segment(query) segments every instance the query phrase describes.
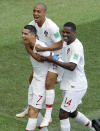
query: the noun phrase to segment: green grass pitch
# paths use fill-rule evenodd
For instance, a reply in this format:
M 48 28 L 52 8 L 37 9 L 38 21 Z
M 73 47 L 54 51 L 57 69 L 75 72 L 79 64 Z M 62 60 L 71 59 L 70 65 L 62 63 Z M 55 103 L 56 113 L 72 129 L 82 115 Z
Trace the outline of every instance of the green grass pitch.
M 32 11 L 35 4 L 42 1 L 36 0 L 28 0 L 30 1 L 24 0 L 0 0 L 0 131 L 25 131 L 27 121 L 27 117 L 22 119 L 16 119 L 15 114 L 20 112 L 26 107 L 27 103 L 28 79 L 32 69 L 28 54 L 26 53 L 21 37 L 21 33 L 23 26 L 29 23 L 33 19 L 32 15 Z M 62 31 L 62 27 L 64 23 L 70 21 L 74 22 L 77 26 L 77 36 L 82 42 L 84 47 L 85 53 L 85 70 L 88 81 L 88 90 L 83 100 L 83 104 L 79 106 L 79 110 L 89 117 L 91 119 L 96 118 L 100 118 L 100 60 L 100 5 L 100 1 L 98 0 L 54 0 L 56 1 L 48 0 L 41 0 L 46 4 L 48 8 L 47 17 L 51 18 L 54 21 L 59 25 L 61 31 Z M 52 117 L 53 117 L 53 123 L 49 127 L 49 131 L 60 131 L 59 119 L 58 116 L 61 100 L 61 92 L 59 89 L 59 83 L 55 87 L 56 93 L 56 97 L 54 105 Z M 71 131 L 90 131 L 82 125 L 80 125 L 73 120 L 71 120 Z M 44 109 L 42 112 L 44 113 Z

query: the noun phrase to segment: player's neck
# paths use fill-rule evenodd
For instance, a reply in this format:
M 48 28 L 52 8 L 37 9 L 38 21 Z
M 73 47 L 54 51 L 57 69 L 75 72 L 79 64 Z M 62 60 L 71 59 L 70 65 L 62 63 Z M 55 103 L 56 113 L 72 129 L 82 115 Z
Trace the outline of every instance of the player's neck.
M 37 24 L 39 25 L 37 26 L 42 27 L 43 23 L 44 25 L 45 19 L 45 17 L 43 20 L 40 20 L 42 21 Z
M 31 48 L 33 49 L 35 45 L 36 41 L 36 39 L 34 39 L 31 43 Z
M 72 39 L 68 42 L 67 43 L 68 45 L 72 44 L 75 40 L 77 38 L 74 38 Z

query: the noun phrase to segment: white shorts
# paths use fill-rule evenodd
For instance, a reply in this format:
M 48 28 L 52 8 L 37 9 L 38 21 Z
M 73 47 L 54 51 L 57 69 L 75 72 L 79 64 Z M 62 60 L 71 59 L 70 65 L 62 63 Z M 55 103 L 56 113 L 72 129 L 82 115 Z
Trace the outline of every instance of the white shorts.
M 47 71 L 52 72 L 58 74 L 57 81 L 58 82 L 60 82 L 62 79 L 63 74 L 64 70 L 63 68 L 53 63 L 51 63 L 50 66 L 49 70 Z
M 69 112 L 73 112 L 77 109 L 78 105 L 82 103 L 82 99 L 86 92 L 86 90 L 76 91 L 69 91 L 65 90 L 67 91 L 62 91 L 63 95 L 63 101 L 61 105 L 61 108 L 66 111 Z
M 30 105 L 38 109 L 42 109 L 44 105 L 45 101 L 45 81 L 43 80 L 44 81 L 39 81 L 34 78 L 33 79 L 29 87 L 28 94 L 28 105 Z

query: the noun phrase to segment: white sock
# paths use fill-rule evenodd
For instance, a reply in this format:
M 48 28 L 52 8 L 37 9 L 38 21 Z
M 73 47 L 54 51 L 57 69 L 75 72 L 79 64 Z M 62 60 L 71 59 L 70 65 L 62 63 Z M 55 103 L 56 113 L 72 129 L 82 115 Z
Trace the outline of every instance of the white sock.
M 84 125 L 90 128 L 91 130 L 92 124 L 92 123 L 85 115 L 80 112 L 78 112 L 77 116 L 74 118 L 75 120 Z
M 46 90 L 46 110 L 45 117 L 50 119 L 51 117 L 52 109 L 54 101 L 55 95 L 55 90 L 53 89 L 51 90 Z
M 29 107 L 27 107 L 24 111 L 24 112 L 27 116 L 28 112 Z
M 26 128 L 26 131 L 34 131 L 36 127 L 37 122 L 37 118 L 29 118 L 28 121 Z
M 70 125 L 69 118 L 61 120 L 60 121 L 61 131 L 70 131 Z
M 39 127 L 43 119 L 43 117 L 41 113 L 39 112 L 37 119 L 37 127 Z M 48 128 L 46 127 L 41 129 L 39 130 L 41 131 L 48 131 Z

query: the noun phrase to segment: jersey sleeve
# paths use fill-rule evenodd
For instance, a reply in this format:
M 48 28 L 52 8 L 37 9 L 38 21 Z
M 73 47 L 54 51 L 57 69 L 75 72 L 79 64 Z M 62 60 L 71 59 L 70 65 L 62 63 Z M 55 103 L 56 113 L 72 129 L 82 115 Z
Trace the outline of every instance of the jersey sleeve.
M 55 24 L 50 27 L 52 28 L 49 27 L 51 38 L 54 43 L 61 41 L 61 36 L 59 31 L 59 27 L 55 26 L 57 25 Z
M 28 25 L 33 25 L 34 27 L 35 23 L 36 22 L 32 21 L 31 22 L 30 21 Z
M 49 56 L 50 55 L 50 51 L 45 51 L 43 52 L 37 52 L 39 55 L 44 56 Z
M 82 49 L 81 47 L 75 47 L 77 48 L 73 48 L 71 54 L 69 61 L 70 62 L 74 62 L 72 63 L 78 64 L 82 55 L 83 50 Z

